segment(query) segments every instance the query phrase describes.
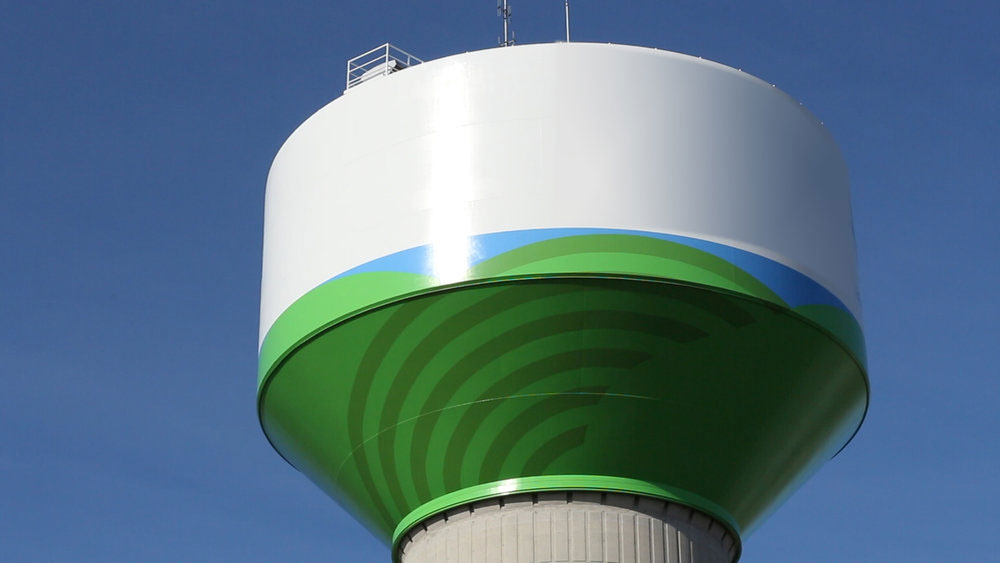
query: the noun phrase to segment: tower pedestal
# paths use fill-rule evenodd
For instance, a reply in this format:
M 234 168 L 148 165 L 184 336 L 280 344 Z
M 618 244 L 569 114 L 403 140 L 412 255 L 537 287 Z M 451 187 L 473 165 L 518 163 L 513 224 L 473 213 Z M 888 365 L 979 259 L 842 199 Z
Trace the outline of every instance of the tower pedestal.
M 628 494 L 589 492 L 551 492 L 545 493 L 512 495 L 460 506 L 429 518 L 412 528 L 400 541 L 398 559 L 403 563 L 493 563 L 602 562 L 613 563 L 731 563 L 737 560 L 740 551 L 739 540 L 722 525 L 707 515 L 679 504 Z

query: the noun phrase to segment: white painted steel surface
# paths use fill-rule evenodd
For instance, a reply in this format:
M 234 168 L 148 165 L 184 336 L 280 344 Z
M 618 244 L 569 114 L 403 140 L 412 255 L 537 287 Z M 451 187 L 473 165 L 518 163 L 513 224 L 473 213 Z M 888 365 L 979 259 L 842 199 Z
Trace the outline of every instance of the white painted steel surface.
M 430 518 L 411 529 L 399 542 L 400 563 L 547 563 L 551 562 L 598 563 L 730 563 L 738 557 L 740 547 L 734 536 L 707 515 L 678 504 L 628 494 L 585 492 L 553 492 L 496 498 L 454 508 Z
M 343 271 L 394 252 L 425 244 L 433 245 L 434 273 L 443 283 L 462 280 L 469 263 L 472 235 L 509 230 L 566 227 L 630 229 L 685 235 L 722 243 L 774 259 L 811 277 L 832 292 L 860 319 L 847 169 L 832 138 L 817 119 L 792 98 L 759 79 L 720 64 L 671 52 L 629 46 L 576 43 L 531 45 L 479 51 L 431 61 L 351 90 L 313 115 L 290 136 L 275 158 L 267 183 L 261 317 L 261 339 L 279 314 L 300 296 Z

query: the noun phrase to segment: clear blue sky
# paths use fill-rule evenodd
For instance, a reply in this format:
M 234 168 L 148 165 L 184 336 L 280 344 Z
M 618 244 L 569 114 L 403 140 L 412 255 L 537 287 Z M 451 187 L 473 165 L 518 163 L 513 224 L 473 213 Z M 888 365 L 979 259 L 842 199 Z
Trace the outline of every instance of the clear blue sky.
M 294 127 L 342 91 L 345 59 L 389 40 L 426 59 L 493 46 L 499 30 L 493 0 L 432 2 L 20 2 L 1 0 L 0 16 L 0 382 L 0 561 L 389 561 L 387 550 L 269 448 L 257 425 L 254 405 L 263 190 L 271 158 Z M 735 66 L 778 85 L 818 115 L 837 138 L 851 171 L 872 388 L 871 411 L 858 437 L 745 542 L 745 563 L 821 561 L 995 561 L 1000 517 L 999 300 L 1000 132 L 1000 2 L 606 2 L 575 0 L 574 39 L 654 46 L 698 55 Z M 562 36 L 559 0 L 511 0 L 520 42 L 548 42 Z

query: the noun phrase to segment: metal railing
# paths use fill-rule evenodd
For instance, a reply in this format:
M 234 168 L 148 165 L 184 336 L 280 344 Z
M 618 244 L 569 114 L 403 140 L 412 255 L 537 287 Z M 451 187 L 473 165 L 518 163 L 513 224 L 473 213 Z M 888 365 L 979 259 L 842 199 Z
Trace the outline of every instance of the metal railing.
M 385 44 L 351 59 L 347 63 L 346 87 L 345 91 L 374 77 L 387 75 L 423 62 L 422 60 L 386 42 Z

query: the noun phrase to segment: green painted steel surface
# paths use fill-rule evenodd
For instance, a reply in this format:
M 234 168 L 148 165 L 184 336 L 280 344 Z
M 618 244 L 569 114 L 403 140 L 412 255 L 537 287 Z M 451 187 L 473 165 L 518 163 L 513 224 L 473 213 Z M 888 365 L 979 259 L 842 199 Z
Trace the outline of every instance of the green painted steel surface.
M 687 282 L 735 292 L 787 307 L 788 303 L 763 282 L 720 256 L 678 242 L 633 234 L 587 234 L 574 236 L 560 236 L 517 247 L 477 263 L 469 271 L 469 279 L 485 281 L 515 277 L 548 276 L 562 274 L 626 275 Z M 276 362 L 310 334 L 351 316 L 385 303 L 438 288 L 435 278 L 426 271 L 395 271 L 396 264 L 387 264 L 385 270 L 367 271 L 333 279 L 301 297 L 281 315 L 270 329 L 260 351 L 258 383 L 261 384 Z M 794 310 L 832 332 L 863 364 L 865 360 L 864 343 L 860 326 L 851 314 L 841 307 L 807 303 L 794 305 Z M 781 267 L 766 258 L 754 257 L 772 269 Z M 795 285 L 812 282 L 802 275 Z
M 530 253 L 518 248 L 477 265 L 476 280 L 440 289 L 416 273 L 368 272 L 333 280 L 301 299 L 276 322 L 262 347 L 259 407 L 262 426 L 277 451 L 386 540 L 394 541 L 407 525 L 444 506 L 522 490 L 572 488 L 584 479 L 592 490 L 615 490 L 679 500 L 715 516 L 739 533 L 750 528 L 848 440 L 863 418 L 868 398 L 860 330 L 850 314 L 826 303 L 791 307 L 760 281 L 720 258 L 678 244 L 599 238 L 536 243 Z

